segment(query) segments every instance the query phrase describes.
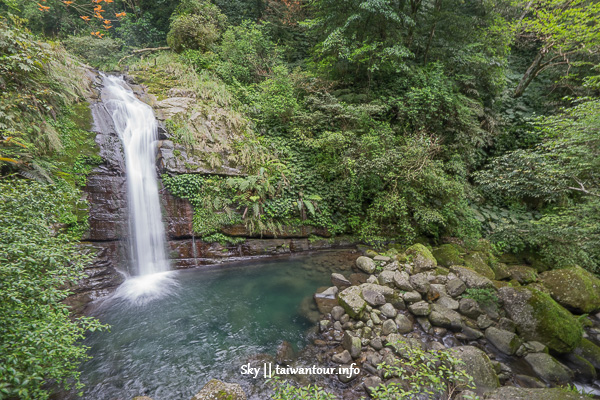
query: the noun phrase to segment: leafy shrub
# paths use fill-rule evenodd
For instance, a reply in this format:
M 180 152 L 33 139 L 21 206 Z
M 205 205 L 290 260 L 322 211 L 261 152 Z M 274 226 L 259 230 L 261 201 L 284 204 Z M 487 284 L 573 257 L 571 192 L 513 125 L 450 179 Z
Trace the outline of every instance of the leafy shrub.
M 276 400 L 336 400 L 336 396 L 327 392 L 321 387 L 314 385 L 301 386 L 299 387 L 294 385 L 287 381 L 283 381 L 280 377 L 275 376 L 267 381 L 273 389 L 273 394 L 271 395 L 271 399 Z
M 395 363 L 391 365 L 384 363 L 378 365 L 378 369 L 382 370 L 384 378 L 400 378 L 400 383 L 381 384 L 371 391 L 371 397 L 376 400 L 389 400 L 418 398 L 425 394 L 431 398 L 451 400 L 461 391 L 468 389 L 474 389 L 473 378 L 461 369 L 456 367 L 464 363 L 446 351 L 424 350 L 417 346 L 413 346 L 404 342 L 390 344 L 401 357 L 395 359 Z
M 214 4 L 204 0 L 186 0 L 181 3 L 177 9 L 175 16 L 171 23 L 170 30 L 167 36 L 167 42 L 172 49 L 178 53 L 188 50 L 197 50 L 206 51 L 210 49 L 215 42 L 219 39 L 221 31 L 224 27 L 226 18 Z
M 116 63 L 125 54 L 123 41 L 109 37 L 98 38 L 88 34 L 84 36 L 71 36 L 66 38 L 62 42 L 67 50 L 73 54 L 81 57 L 89 64 L 97 68 L 105 68 Z
M 497 308 L 499 305 L 499 300 L 496 293 L 495 289 L 485 288 L 468 288 L 462 296 L 462 298 L 467 298 L 475 300 L 478 303 L 484 306 L 494 306 Z
M 114 29 L 119 37 L 126 45 L 134 47 L 149 47 L 161 45 L 165 42 L 166 32 L 159 29 L 153 24 L 153 18 L 150 12 L 145 12 L 140 15 L 133 13 L 128 14 L 119 21 L 119 26 Z
M 85 317 L 71 319 L 68 308 L 62 301 L 69 295 L 68 285 L 74 285 L 82 276 L 82 270 L 92 259 L 91 255 L 82 253 L 75 236 L 60 228 L 77 220 L 73 207 L 81 194 L 64 184 L 48 185 L 12 179 L 0 180 L 0 275 L 2 279 L 2 289 L 0 293 L 0 397 L 41 400 L 49 398 L 47 384 L 52 382 L 65 388 L 78 387 L 79 363 L 87 358 L 86 348 L 79 343 L 86 331 L 102 328 L 96 320 Z

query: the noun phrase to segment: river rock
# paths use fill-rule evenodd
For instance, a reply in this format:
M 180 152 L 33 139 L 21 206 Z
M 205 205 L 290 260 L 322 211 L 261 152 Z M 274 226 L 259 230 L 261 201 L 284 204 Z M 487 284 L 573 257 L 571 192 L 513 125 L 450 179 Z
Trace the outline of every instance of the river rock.
M 448 296 L 442 296 L 436 301 L 436 305 L 437 304 L 452 310 L 457 310 L 459 307 L 459 302 L 455 300 Z
M 397 311 L 391 303 L 386 303 L 380 308 L 382 315 L 383 315 L 388 318 L 393 318 L 397 315 Z
M 430 285 L 428 275 L 427 273 L 418 273 L 410 277 L 410 282 L 416 291 L 422 294 L 426 294 L 429 290 L 430 289 Z
M 432 252 L 432 256 L 433 255 L 437 261 L 438 265 L 445 267 L 449 267 L 455 265 L 463 265 L 464 261 L 460 254 L 459 248 L 453 244 L 443 244 Z
M 446 290 L 449 295 L 453 297 L 457 297 L 461 295 L 466 289 L 466 287 L 465 283 L 461 280 L 457 278 L 449 280 L 446 284 Z
M 394 281 L 395 271 L 385 270 L 379 274 L 378 279 L 378 283 L 382 285 L 390 286 L 394 285 Z
M 382 305 L 386 303 L 384 296 L 380 293 L 372 290 L 367 289 L 363 289 L 362 292 L 363 299 L 371 306 L 376 307 Z
M 567 353 L 574 349 L 581 341 L 583 332 L 581 326 L 571 314 L 557 303 L 547 294 L 533 288 L 515 287 L 505 287 L 498 290 L 498 295 L 511 319 L 515 322 L 519 336 L 528 341 L 539 341 L 558 353 Z
M 356 262 L 356 266 L 362 271 L 368 274 L 372 274 L 375 270 L 376 269 L 376 265 L 374 261 L 370 258 L 365 256 L 361 256 L 357 258 Z
M 450 327 L 451 323 L 450 319 L 449 319 L 442 314 L 436 311 L 431 311 L 431 312 L 428 317 L 430 322 L 434 326 L 446 328 Z
M 503 263 L 499 262 L 497 262 L 491 266 L 494 272 L 494 279 L 499 281 L 502 280 L 506 279 L 510 277 L 510 272 L 507 265 Z
M 461 330 L 463 325 L 462 321 L 463 317 L 458 312 L 449 309 L 439 304 L 434 304 L 432 307 L 432 312 L 434 311 L 442 315 L 442 316 L 450 321 L 450 326 L 443 326 L 455 330 Z M 435 324 L 433 325 L 439 326 L 440 326 Z M 433 324 L 433 320 L 432 323 Z
M 331 280 L 332 284 L 341 290 L 351 286 L 352 285 L 350 281 L 341 274 L 339 273 L 332 273 L 331 276 Z
M 381 320 L 377 314 L 373 312 L 370 315 L 371 320 L 375 325 L 379 325 L 381 324 Z
M 399 313 L 396 317 L 395 320 L 398 330 L 399 333 L 404 334 L 411 332 L 413 329 L 413 323 L 408 317 L 403 314 Z
M 515 280 L 523 285 L 535 282 L 537 279 L 537 272 L 534 268 L 524 265 L 513 265 L 508 267 L 510 278 Z
M 226 383 L 216 379 L 212 379 L 190 400 L 217 400 L 221 399 L 236 400 L 247 400 L 246 395 L 239 384 Z
M 519 388 L 511 386 L 503 386 L 488 394 L 485 398 L 487 400 L 562 400 L 584 400 L 589 398 L 577 393 L 570 392 L 560 388 Z
M 345 332 L 342 341 L 342 346 L 345 350 L 349 351 L 350 355 L 355 359 L 359 357 L 361 352 L 362 345 L 360 338 L 351 335 L 347 332 Z
M 481 350 L 472 346 L 458 346 L 448 350 L 450 354 L 463 361 L 463 364 L 457 365 L 457 369 L 464 372 L 473 377 L 473 383 L 476 387 L 476 391 L 479 396 L 483 396 L 487 392 L 494 390 L 500 385 L 498 377 L 488 356 Z
M 480 329 L 486 329 L 492 325 L 494 323 L 493 322 L 489 317 L 487 314 L 481 314 L 477 319 L 477 324 Z
M 294 361 L 296 357 L 295 352 L 291 344 L 287 341 L 283 341 L 278 347 L 276 355 L 276 362 L 283 365 L 288 365 Z
M 343 308 L 344 307 L 339 306 L 334 306 L 331 311 L 331 315 L 334 320 L 339 321 L 340 321 L 345 312 Z
M 486 288 L 493 288 L 493 284 L 491 280 L 486 277 L 481 275 L 475 271 L 471 269 L 466 267 L 456 266 L 452 266 L 450 269 L 460 280 L 464 282 L 467 288 L 477 288 L 481 289 Z M 451 294 L 450 289 L 447 293 Z
M 408 255 L 412 256 L 413 266 L 414 264 L 413 271 L 415 273 L 420 273 L 426 271 L 432 270 L 437 266 L 437 262 L 435 258 L 431 253 L 424 245 L 417 243 L 408 248 L 406 252 Z
M 394 274 L 394 282 L 397 288 L 401 290 L 408 291 L 410 291 L 415 290 L 410 282 L 410 275 L 405 271 L 396 271 Z
M 577 377 L 589 382 L 591 382 L 597 379 L 597 374 L 596 370 L 592 364 L 582 357 L 581 357 L 574 353 L 569 353 L 566 355 L 566 359 L 571 370 L 575 372 Z
M 496 327 L 490 327 L 486 329 L 485 334 L 486 339 L 492 344 L 500 351 L 505 354 L 509 355 L 513 355 L 518 349 L 521 346 L 522 342 L 516 334 L 511 332 L 495 328 Z
M 416 291 L 410 291 L 412 292 L 407 292 L 402 295 L 403 298 L 406 303 L 412 303 L 417 302 L 422 300 L 422 298 L 421 294 Z
M 459 303 L 459 312 L 464 315 L 468 317 L 473 319 L 477 319 L 480 315 L 484 314 L 479 305 L 474 299 L 466 298 L 462 298 Z
M 574 353 L 579 356 L 582 357 L 593 365 L 596 369 L 600 369 L 600 347 L 595 344 L 589 340 L 584 338 L 581 341 L 579 345 L 574 349 Z
M 367 305 L 365 301 L 361 296 L 362 292 L 360 287 L 352 286 L 340 292 L 338 297 L 339 303 L 344 309 L 349 316 L 356 319 L 360 318 L 366 305 Z
M 573 372 L 559 362 L 547 353 L 531 353 L 524 357 L 525 361 L 529 364 L 537 376 L 546 382 L 553 384 L 565 384 L 571 381 L 573 377 Z
M 345 383 L 349 383 L 355 379 L 359 376 L 360 372 L 356 373 L 357 370 L 360 371 L 360 369 L 356 367 L 356 365 L 353 366 L 349 364 L 344 364 L 346 365 L 341 365 L 338 369 L 338 378 L 341 382 Z M 344 372 L 343 368 L 344 369 L 345 369 L 350 372 Z
M 386 336 L 390 334 L 395 333 L 398 331 L 396 324 L 393 319 L 389 319 L 385 321 L 384 321 L 382 325 L 382 335 Z
M 339 364 L 347 364 L 351 362 L 352 358 L 349 351 L 344 349 L 341 353 L 337 353 L 332 356 L 332 361 Z
M 484 335 L 480 330 L 464 325 L 462 328 L 462 332 L 468 340 L 477 340 L 483 337 Z
M 424 301 L 419 301 L 419 302 L 409 305 L 408 308 L 411 312 L 412 313 L 417 316 L 426 316 L 430 314 L 431 310 L 431 305 L 428 303 Z
M 382 379 L 378 376 L 374 375 L 376 376 L 370 376 L 364 379 L 363 385 L 369 394 L 372 394 L 374 389 L 378 387 L 378 386 L 382 384 Z
M 387 301 L 392 301 L 396 296 L 396 294 L 392 288 L 374 283 L 365 283 L 358 286 L 363 290 L 371 290 L 380 293 L 384 296 Z
M 550 294 L 557 302 L 565 307 L 578 313 L 591 313 L 600 309 L 600 281 L 597 277 L 580 267 L 577 266 L 569 268 L 553 270 L 542 273 L 539 277 L 540 282 L 549 290 Z
M 475 252 L 470 254 L 465 257 L 465 261 L 464 265 L 479 274 L 491 280 L 495 278 L 495 273 L 488 264 L 486 255 L 480 252 Z

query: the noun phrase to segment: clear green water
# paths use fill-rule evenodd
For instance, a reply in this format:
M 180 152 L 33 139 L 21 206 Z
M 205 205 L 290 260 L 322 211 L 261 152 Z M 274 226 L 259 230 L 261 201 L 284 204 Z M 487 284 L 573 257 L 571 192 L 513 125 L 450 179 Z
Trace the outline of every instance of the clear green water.
M 93 359 L 83 364 L 81 379 L 86 386 L 83 398 L 97 400 L 130 399 L 135 396 L 146 395 L 156 400 L 189 399 L 211 378 L 240 383 L 255 398 L 265 398 L 256 392 L 255 386 L 264 385 L 264 379 L 255 380 L 241 374 L 240 367 L 249 360 L 263 354 L 275 355 L 278 345 L 285 339 L 297 349 L 302 349 L 307 343 L 309 334 L 315 325 L 310 319 L 316 316 L 312 295 L 319 286 L 330 286 L 330 272 L 348 269 L 356 256 L 345 252 L 328 252 L 305 256 L 269 261 L 247 262 L 215 268 L 202 268 L 175 272 L 174 279 L 177 286 L 171 288 L 169 295 L 143 304 L 137 304 L 122 298 L 106 299 L 90 314 L 111 326 L 110 332 L 95 332 L 85 340 Z

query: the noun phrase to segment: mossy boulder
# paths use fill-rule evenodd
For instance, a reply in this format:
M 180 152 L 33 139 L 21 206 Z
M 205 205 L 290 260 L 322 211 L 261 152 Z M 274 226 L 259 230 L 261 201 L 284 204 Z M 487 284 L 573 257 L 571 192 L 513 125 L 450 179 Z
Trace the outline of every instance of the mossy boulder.
M 438 265 L 445 267 L 449 267 L 453 265 L 463 265 L 464 261 L 457 246 L 450 244 L 445 244 L 431 252 L 437 261 Z
M 498 290 L 498 295 L 511 319 L 515 322 L 519 335 L 527 341 L 539 341 L 558 353 L 568 353 L 578 346 L 581 341 L 583 332 L 582 327 L 571 313 L 557 303 L 547 294 L 533 288 L 519 287 L 503 287 Z
M 499 380 L 492 363 L 486 353 L 479 349 L 473 346 L 459 346 L 448 350 L 451 355 L 461 360 L 463 363 L 456 366 L 457 369 L 464 372 L 473 377 L 473 383 L 476 389 L 477 394 L 481 396 L 485 393 L 493 390 L 500 386 Z
M 574 351 L 575 354 L 583 358 L 593 365 L 596 369 L 600 369 L 600 347 L 595 344 L 587 339 L 583 338 L 577 347 Z
M 537 279 L 537 273 L 535 269 L 531 267 L 524 265 L 513 265 L 508 267 L 509 274 L 511 279 L 517 280 L 520 284 L 526 284 L 535 282 Z
M 421 244 L 417 243 L 408 248 L 406 252 L 410 256 L 412 256 L 412 260 L 414 264 L 414 273 L 418 273 L 434 269 L 437 267 L 437 261 L 428 248 Z
M 495 274 L 488 264 L 488 258 L 489 258 L 486 254 L 479 252 L 475 252 L 470 254 L 465 257 L 464 264 L 466 267 L 470 268 L 475 271 L 479 274 L 489 279 L 495 279 Z
M 509 278 L 510 278 L 510 272 L 508 266 L 504 263 L 498 262 L 491 264 L 491 267 L 494 272 L 495 278 L 493 279 L 498 280 L 503 280 Z
M 600 280 L 592 274 L 580 267 L 576 266 L 571 268 L 559 269 L 545 272 L 539 275 L 539 279 L 556 301 L 565 307 L 578 313 L 590 313 L 600 309 Z

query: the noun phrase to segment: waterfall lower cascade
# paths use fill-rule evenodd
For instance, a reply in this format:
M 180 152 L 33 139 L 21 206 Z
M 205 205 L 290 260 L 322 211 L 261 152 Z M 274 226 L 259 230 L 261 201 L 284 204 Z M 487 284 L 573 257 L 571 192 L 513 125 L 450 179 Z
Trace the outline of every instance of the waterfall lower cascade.
M 164 290 L 164 286 L 170 282 L 169 273 L 170 267 L 166 255 L 165 231 L 162 221 L 155 164 L 157 137 L 157 125 L 152 108 L 138 99 L 121 77 L 107 76 L 104 80 L 104 88 L 102 94 L 104 105 L 111 116 L 116 130 L 123 144 L 125 160 L 129 213 L 130 246 L 131 258 L 136 270 L 136 277 L 127 280 L 117 292 L 117 294 L 137 300 L 160 296 Z

